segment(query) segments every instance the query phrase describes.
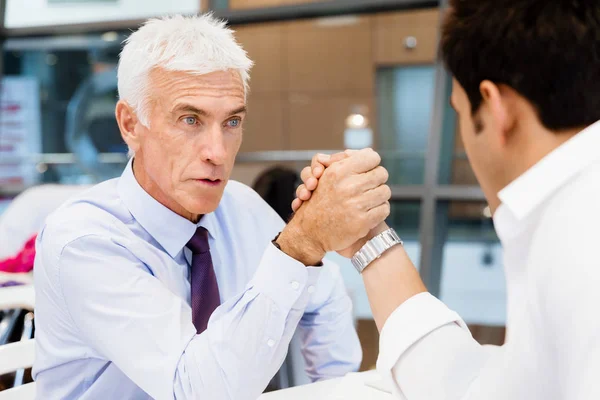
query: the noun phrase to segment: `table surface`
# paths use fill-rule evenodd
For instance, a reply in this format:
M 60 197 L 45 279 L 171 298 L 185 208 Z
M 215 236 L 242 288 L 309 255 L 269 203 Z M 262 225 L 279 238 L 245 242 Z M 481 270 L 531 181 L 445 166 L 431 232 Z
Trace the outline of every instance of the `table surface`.
M 346 377 L 329 380 L 269 393 L 263 394 L 258 400 L 356 400 L 392 400 L 391 390 L 384 384 L 380 376 L 374 370 L 362 373 L 358 373 L 348 374 Z M 371 386 L 375 386 L 381 389 L 377 389 Z

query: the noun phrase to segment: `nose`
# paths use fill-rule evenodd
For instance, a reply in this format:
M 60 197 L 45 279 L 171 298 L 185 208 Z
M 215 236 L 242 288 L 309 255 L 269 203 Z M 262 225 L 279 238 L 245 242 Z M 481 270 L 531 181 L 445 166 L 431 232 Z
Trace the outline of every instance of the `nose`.
M 201 154 L 203 161 L 209 162 L 214 165 L 223 165 L 227 158 L 227 150 L 225 144 L 225 139 L 221 128 L 218 124 L 214 124 L 209 130 L 207 130 L 203 136 Z

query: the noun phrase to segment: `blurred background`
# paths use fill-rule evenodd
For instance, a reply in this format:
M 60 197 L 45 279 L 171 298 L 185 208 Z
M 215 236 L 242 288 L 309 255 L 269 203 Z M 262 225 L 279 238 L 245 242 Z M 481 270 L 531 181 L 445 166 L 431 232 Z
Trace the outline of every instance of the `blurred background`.
M 9 257 L 14 249 L 2 242 L 3 211 L 10 209 L 13 199 L 28 189 L 44 184 L 89 185 L 120 175 L 126 161 L 126 149 L 113 116 L 117 97 L 116 65 L 123 40 L 148 17 L 177 13 L 190 14 L 210 11 L 227 20 L 256 65 L 251 74 L 249 113 L 242 146 L 232 178 L 254 187 L 275 207 L 286 201 L 297 182 L 296 175 L 315 153 L 371 146 L 381 152 L 393 190 L 392 214 L 387 222 L 398 231 L 411 258 L 418 267 L 429 289 L 463 317 L 481 343 L 503 344 L 505 320 L 505 290 L 501 251 L 487 204 L 468 163 L 449 101 L 451 80 L 436 56 L 442 3 L 426 0 L 0 0 L 0 257 Z M 364 353 L 363 370 L 375 366 L 379 338 L 360 277 L 347 260 L 331 255 L 341 266 L 352 300 Z M 39 193 L 33 202 L 43 203 L 46 197 Z M 35 204 L 28 208 L 35 214 Z

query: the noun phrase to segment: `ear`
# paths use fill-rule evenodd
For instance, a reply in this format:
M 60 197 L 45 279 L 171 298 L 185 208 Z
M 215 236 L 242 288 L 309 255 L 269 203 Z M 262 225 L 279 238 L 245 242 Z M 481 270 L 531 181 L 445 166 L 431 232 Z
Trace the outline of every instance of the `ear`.
M 508 104 L 501 87 L 488 80 L 483 80 L 480 85 L 480 92 L 490 117 L 491 117 L 494 124 L 501 133 L 501 140 L 504 145 L 512 126 L 513 122 L 509 109 Z
M 123 139 L 130 149 L 137 153 L 139 146 L 139 131 L 135 130 L 139 121 L 134 111 L 130 105 L 123 100 L 119 100 L 116 106 L 115 113 L 117 122 Z

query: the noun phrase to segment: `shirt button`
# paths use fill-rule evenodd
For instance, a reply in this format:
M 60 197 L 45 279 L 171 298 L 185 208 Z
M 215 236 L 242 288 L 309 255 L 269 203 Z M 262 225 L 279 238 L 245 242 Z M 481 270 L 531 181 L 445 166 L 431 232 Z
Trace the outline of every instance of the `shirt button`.
M 295 281 L 293 281 L 292 283 L 291 281 L 291 286 L 294 290 L 298 290 L 300 286 L 299 282 Z
M 269 347 L 273 347 L 275 345 L 275 341 L 273 339 L 269 339 L 267 342 L 267 344 Z
M 309 286 L 307 290 L 309 294 L 313 294 L 316 290 L 314 286 L 310 285 L 312 286 Z

